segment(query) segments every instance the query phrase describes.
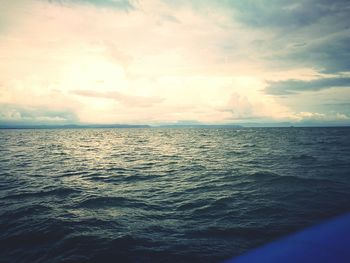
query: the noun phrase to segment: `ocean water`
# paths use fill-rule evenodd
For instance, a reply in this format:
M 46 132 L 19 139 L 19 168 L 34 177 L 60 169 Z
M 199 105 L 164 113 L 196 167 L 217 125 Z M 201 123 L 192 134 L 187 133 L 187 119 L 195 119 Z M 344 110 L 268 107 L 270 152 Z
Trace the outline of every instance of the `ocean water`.
M 350 128 L 265 128 L 195 129 L 148 128 L 144 129 L 86 129 L 0 130 L 0 262 L 219 262 L 280 237 L 337 215 L 350 211 Z

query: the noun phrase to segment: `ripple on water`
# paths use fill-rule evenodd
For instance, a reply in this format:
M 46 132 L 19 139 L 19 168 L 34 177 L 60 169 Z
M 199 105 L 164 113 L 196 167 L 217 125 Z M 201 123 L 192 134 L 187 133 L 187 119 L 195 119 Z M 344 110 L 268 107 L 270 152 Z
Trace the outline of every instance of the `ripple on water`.
M 273 128 L 225 129 L 156 129 L 82 129 L 38 130 L 0 130 L 0 259 L 7 262 L 218 262 L 281 236 L 329 217 L 349 211 L 350 189 L 350 131 L 344 128 L 290 129 Z

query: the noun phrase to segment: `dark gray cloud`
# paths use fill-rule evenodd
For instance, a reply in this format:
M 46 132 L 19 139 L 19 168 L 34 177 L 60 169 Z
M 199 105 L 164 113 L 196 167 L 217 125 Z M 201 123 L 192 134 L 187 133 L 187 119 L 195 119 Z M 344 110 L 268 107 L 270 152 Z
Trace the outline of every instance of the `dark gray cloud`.
M 259 28 L 270 32 L 274 32 L 274 37 L 256 42 L 257 48 L 262 51 L 264 58 L 276 67 L 290 68 L 307 67 L 312 68 L 319 72 L 331 74 L 350 71 L 350 1 L 346 0 L 336 0 L 332 1 L 320 0 L 291 1 L 283 0 L 260 1 L 254 0 L 246 1 L 224 1 L 234 9 L 235 17 L 242 23 L 253 28 Z
M 236 1 L 224 0 L 221 2 L 234 9 L 237 17 L 241 22 L 254 27 L 267 27 L 298 28 L 311 25 L 328 16 L 333 17 L 335 16 L 339 18 L 348 19 L 349 9 L 349 0 L 336 0 L 332 1 L 324 0 L 302 0 L 297 1 L 281 0 L 254 0 Z
M 122 10 L 127 11 L 133 10 L 135 7 L 131 1 L 129 0 L 50 0 L 48 1 L 53 3 L 68 4 L 88 4 L 100 7 L 114 8 Z
M 275 65 L 275 67 L 290 67 L 294 68 L 301 67 L 305 67 L 312 68 L 321 73 L 328 74 L 336 74 L 350 71 L 350 30 L 345 30 L 343 31 L 326 34 L 319 38 L 308 38 L 306 35 L 298 38 L 302 38 L 302 43 L 298 44 L 298 43 L 291 44 L 292 40 L 288 43 L 286 41 L 281 41 L 275 47 L 278 51 L 273 53 L 266 59 Z
M 334 77 L 332 78 L 324 78 L 308 81 L 297 80 L 277 81 L 272 81 L 268 82 L 268 86 L 265 90 L 267 94 L 278 95 L 285 95 L 298 93 L 306 91 L 316 91 L 329 88 L 336 87 L 345 87 L 350 88 L 350 77 Z

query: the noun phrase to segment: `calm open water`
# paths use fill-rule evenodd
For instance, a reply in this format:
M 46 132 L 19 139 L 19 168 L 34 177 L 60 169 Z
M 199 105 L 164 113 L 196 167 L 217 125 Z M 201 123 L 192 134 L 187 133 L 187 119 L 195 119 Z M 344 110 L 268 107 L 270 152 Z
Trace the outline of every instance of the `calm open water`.
M 64 129 L 42 130 L 0 130 L 0 262 L 218 262 L 297 230 L 331 217 L 350 211 L 350 128 L 311 128 L 173 129 L 150 128 L 146 129 Z

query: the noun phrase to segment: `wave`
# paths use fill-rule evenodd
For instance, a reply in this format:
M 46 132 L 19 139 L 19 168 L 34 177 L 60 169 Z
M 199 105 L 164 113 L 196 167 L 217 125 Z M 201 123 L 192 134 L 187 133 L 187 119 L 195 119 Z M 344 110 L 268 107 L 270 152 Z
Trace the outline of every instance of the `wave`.
M 262 181 L 281 182 L 291 183 L 295 182 L 306 183 L 306 182 L 313 183 L 319 183 L 326 184 L 330 185 L 335 184 L 338 186 L 340 185 L 340 182 L 335 181 L 318 177 L 305 177 L 293 175 L 282 175 L 274 173 L 268 172 L 256 172 L 248 175 L 249 177 L 247 178 L 250 178 Z
M 274 129 L 164 129 L 148 130 L 81 129 L 71 130 L 61 130 L 1 131 L 0 136 L 0 246 L 1 260 L 6 262 L 218 262 L 284 234 L 350 210 L 350 166 L 349 129 Z
M 262 236 L 268 236 L 273 239 L 274 235 L 277 236 L 281 234 L 277 233 L 273 233 L 272 231 L 265 227 L 260 227 L 262 228 L 256 227 L 209 227 L 201 230 L 196 230 L 188 232 L 187 235 L 198 238 L 199 237 L 206 237 L 211 238 L 209 237 L 230 238 L 242 238 L 240 237 L 249 238 L 259 238 Z
M 155 209 L 159 209 L 159 207 L 155 205 L 147 203 L 143 201 L 124 197 L 91 197 L 91 196 L 75 205 L 76 208 L 87 208 L 92 209 L 107 208 L 128 207 L 134 208 Z
M 306 161 L 310 162 L 317 161 L 317 158 L 311 155 L 305 154 L 301 154 L 299 155 L 294 155 L 290 157 L 291 160 L 295 160 Z
M 60 187 L 60 188 L 48 190 L 44 190 L 32 192 L 21 192 L 14 194 L 7 195 L 1 198 L 0 199 L 11 199 L 15 200 L 25 198 L 23 199 L 30 198 L 43 198 L 51 196 L 55 196 L 63 198 L 64 197 L 74 194 L 78 194 L 82 191 L 79 190 L 67 187 Z

